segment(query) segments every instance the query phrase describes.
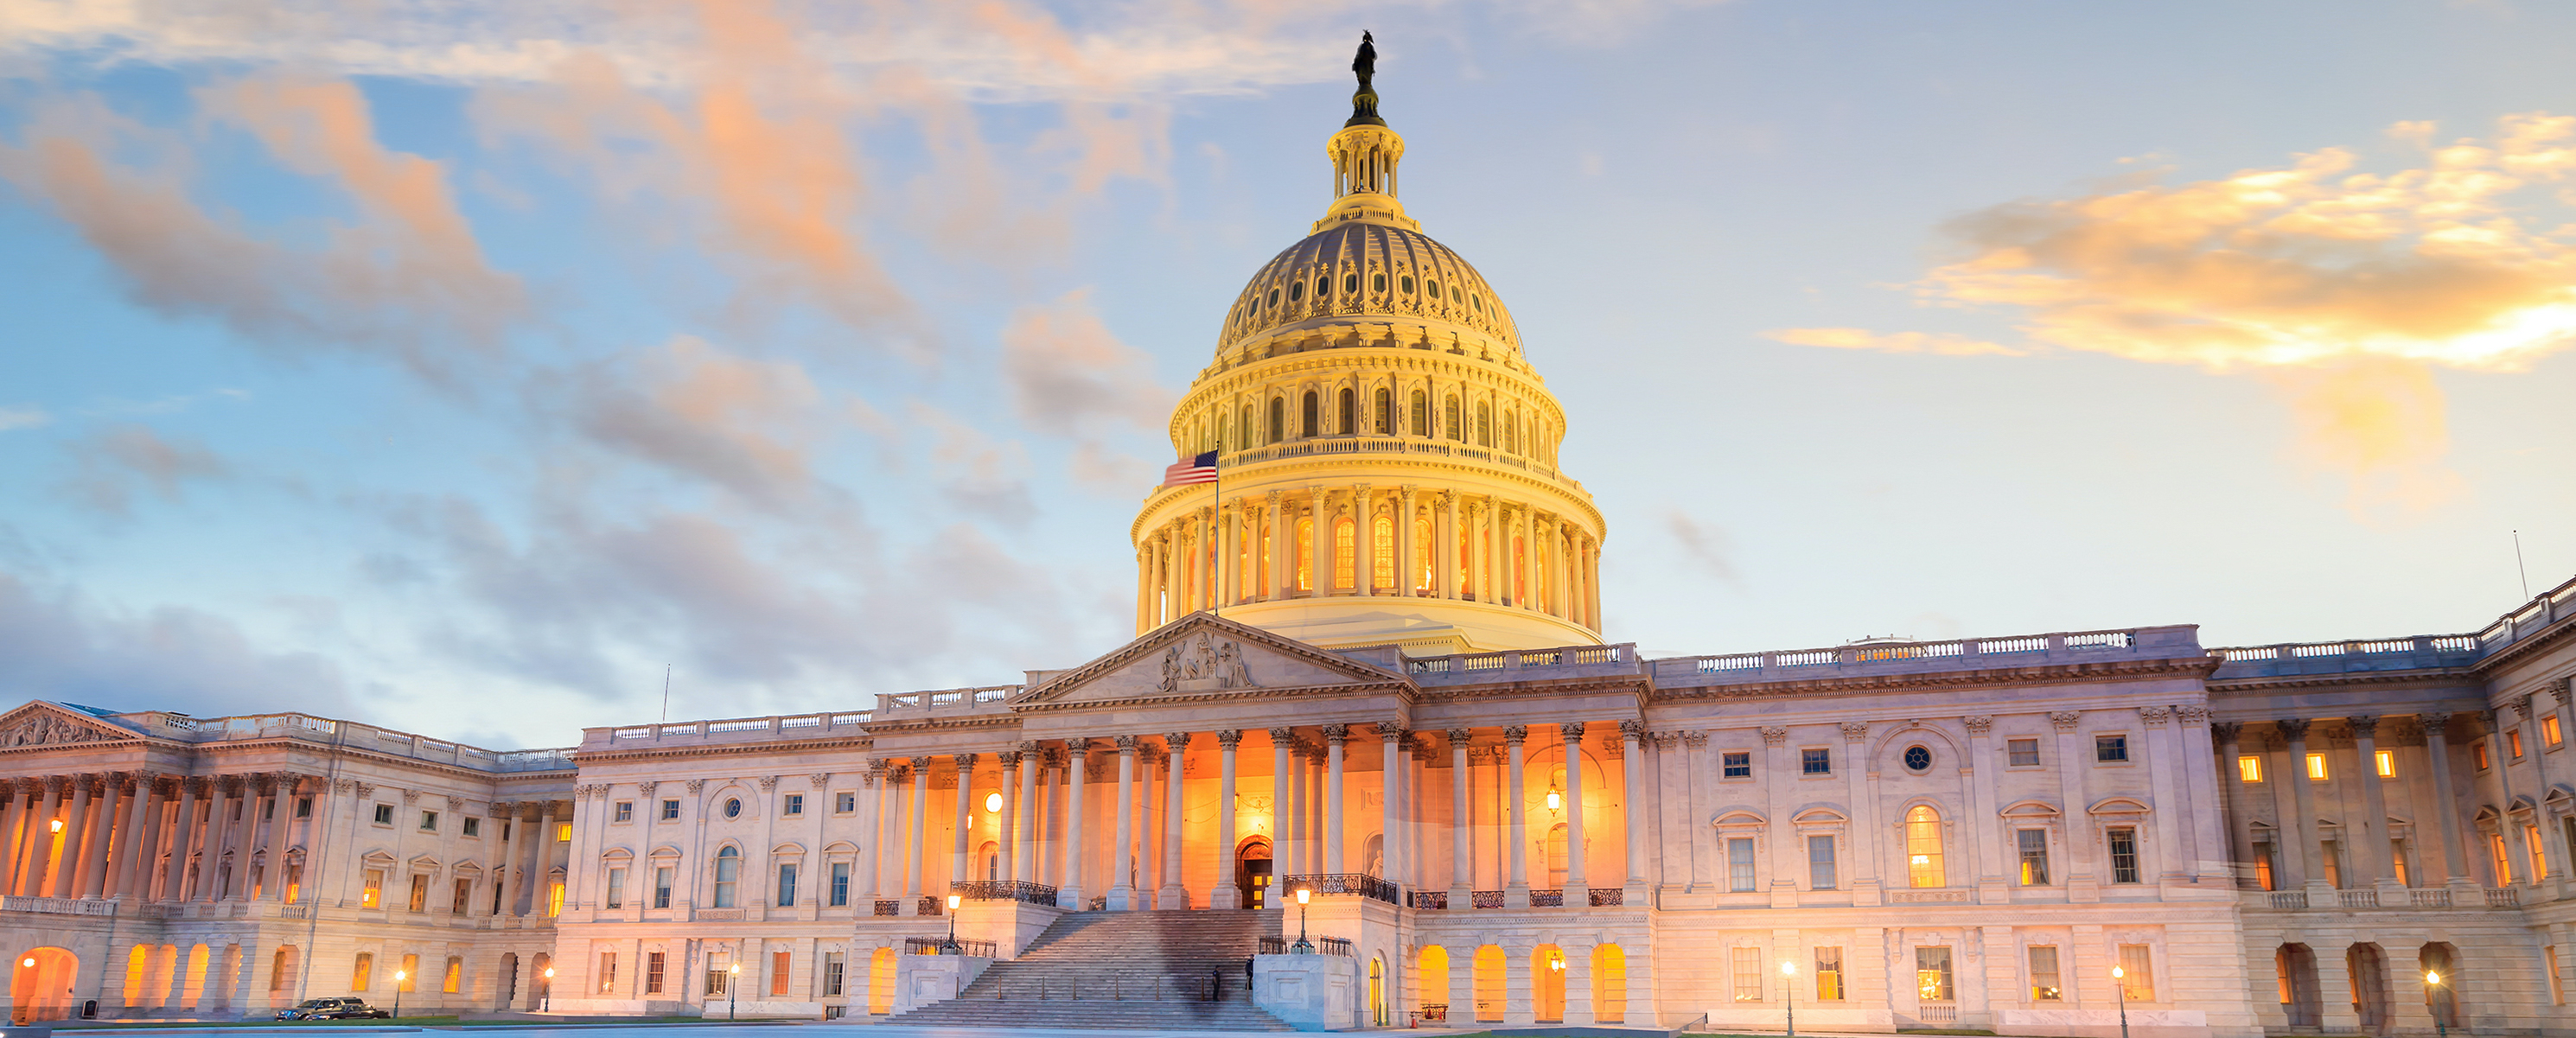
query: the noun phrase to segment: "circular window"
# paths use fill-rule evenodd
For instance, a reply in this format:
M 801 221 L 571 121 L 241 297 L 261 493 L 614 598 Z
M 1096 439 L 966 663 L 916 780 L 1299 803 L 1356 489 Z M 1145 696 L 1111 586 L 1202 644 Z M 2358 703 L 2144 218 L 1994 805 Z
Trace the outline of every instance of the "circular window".
M 1302 281 L 1290 284 L 1288 291 L 1288 297 L 1291 302 L 1299 301 L 1302 297 L 1304 287 Z
M 1905 767 L 1911 771 L 1920 772 L 1930 769 L 1932 763 L 1932 755 L 1928 748 L 1919 744 L 1907 747 L 1901 756 Z
M 739 798 L 729 798 L 724 805 L 723 812 L 726 818 L 734 818 L 740 815 L 742 808 L 742 803 Z

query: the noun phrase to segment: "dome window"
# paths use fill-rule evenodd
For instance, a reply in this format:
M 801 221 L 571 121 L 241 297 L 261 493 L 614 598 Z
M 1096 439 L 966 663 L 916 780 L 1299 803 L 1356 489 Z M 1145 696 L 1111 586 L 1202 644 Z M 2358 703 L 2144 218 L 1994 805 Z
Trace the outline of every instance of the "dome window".
M 1318 275 L 1315 287 L 1315 293 L 1319 299 L 1331 295 L 1331 282 L 1328 275 Z
M 1373 275 L 1372 282 L 1372 291 L 1378 293 L 1384 293 L 1386 290 L 1386 276 L 1382 271 Z
M 1415 291 L 1414 280 L 1409 274 L 1400 278 L 1399 285 L 1401 292 L 1405 294 L 1411 294 Z
M 1443 295 L 1443 289 L 1441 283 L 1429 280 L 1426 284 L 1426 293 L 1432 301 L 1439 301 Z
M 1350 273 L 1345 275 L 1343 285 L 1344 294 L 1354 294 L 1358 292 L 1359 286 L 1359 277 L 1357 273 Z
M 1449 296 L 1452 302 L 1463 302 L 1462 297 L 1462 291 L 1458 286 L 1453 284 L 1449 289 Z
M 1279 301 L 1279 293 L 1277 289 L 1274 289 L 1269 292 L 1265 306 L 1275 307 Z
M 1288 288 L 1288 298 L 1290 302 L 1297 302 L 1303 297 L 1304 285 L 1302 281 L 1292 282 Z
M 1471 292 L 1468 297 L 1471 306 L 1477 313 L 1482 313 L 1481 299 L 1479 295 Z

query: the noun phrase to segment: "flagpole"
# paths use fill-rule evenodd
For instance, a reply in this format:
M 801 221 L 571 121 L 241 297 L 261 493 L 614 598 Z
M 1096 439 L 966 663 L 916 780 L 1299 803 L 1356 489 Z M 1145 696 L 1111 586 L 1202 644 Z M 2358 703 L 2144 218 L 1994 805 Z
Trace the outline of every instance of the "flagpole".
M 1221 530 L 1223 521 L 1222 510 L 1222 468 L 1221 461 L 1223 444 L 1221 438 L 1217 444 L 1218 450 L 1211 459 L 1212 513 L 1214 517 L 1211 530 L 1217 533 L 1217 545 L 1221 554 L 1223 541 Z M 1234 560 L 1220 557 L 1217 561 L 1219 568 L 1214 577 L 1211 613 L 1219 619 L 1222 615 L 1223 579 L 1224 567 L 1233 565 Z

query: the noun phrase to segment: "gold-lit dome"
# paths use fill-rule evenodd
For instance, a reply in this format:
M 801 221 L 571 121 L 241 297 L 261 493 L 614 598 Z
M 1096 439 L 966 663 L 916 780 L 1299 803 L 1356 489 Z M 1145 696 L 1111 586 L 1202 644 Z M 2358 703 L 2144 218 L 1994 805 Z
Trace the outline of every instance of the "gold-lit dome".
M 1378 317 L 1414 323 L 1433 322 L 1481 331 L 1516 353 L 1520 345 L 1510 316 L 1487 280 L 1452 249 L 1413 229 L 1366 218 L 1340 222 L 1302 240 L 1277 255 L 1250 280 L 1229 311 L 1217 352 L 1221 356 L 1268 333 L 1328 320 Z

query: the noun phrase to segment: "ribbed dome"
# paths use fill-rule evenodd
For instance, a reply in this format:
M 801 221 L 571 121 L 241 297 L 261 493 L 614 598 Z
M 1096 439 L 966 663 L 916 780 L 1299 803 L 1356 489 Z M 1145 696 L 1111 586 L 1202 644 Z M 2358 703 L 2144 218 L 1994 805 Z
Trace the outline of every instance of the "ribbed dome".
M 1383 223 L 1354 220 L 1314 233 L 1278 254 L 1251 279 L 1231 309 L 1219 347 L 1220 356 L 1247 338 L 1301 322 L 1333 317 L 1430 319 L 1475 328 L 1495 337 L 1516 353 L 1519 348 L 1515 327 L 1487 281 L 1454 251 L 1419 232 Z

